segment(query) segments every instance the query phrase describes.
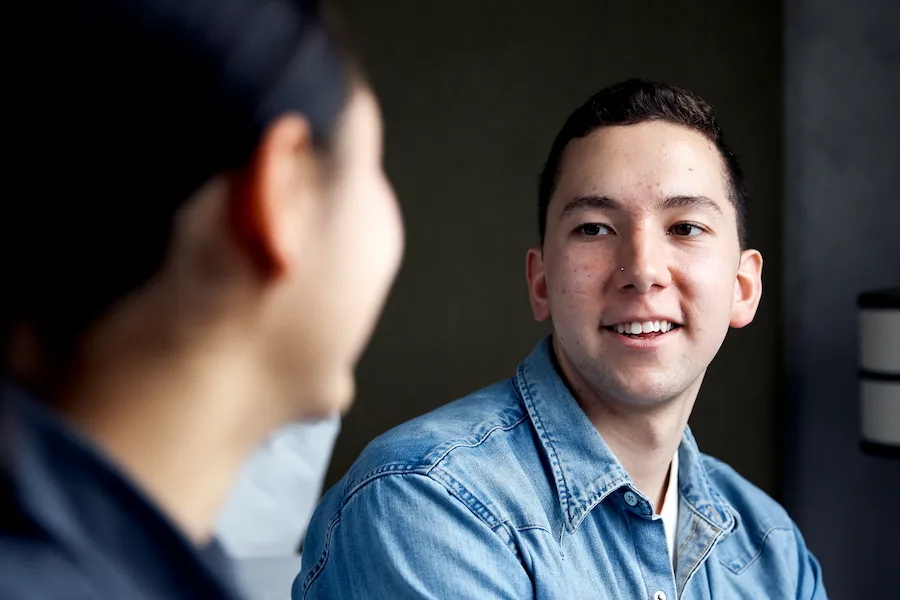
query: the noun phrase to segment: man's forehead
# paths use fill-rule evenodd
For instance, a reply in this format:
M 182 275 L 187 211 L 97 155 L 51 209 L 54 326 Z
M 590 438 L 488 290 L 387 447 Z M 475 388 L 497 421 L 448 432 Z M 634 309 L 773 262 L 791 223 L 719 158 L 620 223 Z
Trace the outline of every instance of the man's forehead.
M 560 164 L 554 197 L 560 196 L 565 200 L 555 207 L 557 211 L 562 210 L 565 203 L 580 197 L 598 197 L 613 198 L 623 205 L 638 203 L 656 206 L 669 197 L 700 197 L 707 198 L 724 207 L 728 196 L 724 163 L 714 144 L 698 132 L 679 126 L 661 122 L 649 122 L 635 125 L 599 128 L 584 138 L 573 139 L 566 148 Z
M 699 210 L 715 215 L 720 215 L 724 212 L 718 202 L 706 196 L 690 195 L 671 195 L 656 199 L 650 198 L 641 209 L 658 212 L 688 208 Z M 571 214 L 587 210 L 608 211 L 625 211 L 629 209 L 627 205 L 613 197 L 592 194 L 584 196 L 577 196 L 566 201 L 561 207 L 561 219 Z

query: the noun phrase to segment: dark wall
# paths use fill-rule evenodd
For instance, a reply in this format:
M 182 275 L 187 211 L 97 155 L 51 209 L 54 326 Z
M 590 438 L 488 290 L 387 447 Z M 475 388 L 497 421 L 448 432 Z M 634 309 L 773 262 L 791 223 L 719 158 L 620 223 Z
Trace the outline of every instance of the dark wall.
M 787 0 L 785 22 L 786 167 L 784 217 L 784 343 L 790 412 L 785 493 L 787 504 L 822 562 L 830 598 L 848 600 L 897 597 L 894 577 L 900 557 L 900 462 L 866 456 L 859 451 L 856 296 L 863 290 L 900 285 L 900 158 L 897 151 L 900 126 L 900 6 L 896 0 Z
M 358 401 L 345 421 L 327 482 L 334 483 L 373 437 L 399 423 L 499 379 L 508 377 L 545 331 L 532 322 L 524 277 L 524 252 L 536 239 L 536 181 L 553 138 L 570 111 L 601 87 L 635 75 L 657 79 L 694 89 L 716 106 L 723 125 L 748 172 L 753 198 L 751 206 L 751 240 L 766 255 L 765 298 L 755 324 L 732 334 L 711 369 L 691 422 L 702 449 L 727 461 L 768 491 L 776 488 L 778 462 L 773 413 L 779 400 L 778 335 L 781 87 L 780 4 L 771 0 L 610 2 L 460 0 L 453 2 L 345 0 L 339 3 L 383 106 L 386 125 L 386 163 L 403 205 L 408 233 L 407 257 L 384 318 L 358 371 Z

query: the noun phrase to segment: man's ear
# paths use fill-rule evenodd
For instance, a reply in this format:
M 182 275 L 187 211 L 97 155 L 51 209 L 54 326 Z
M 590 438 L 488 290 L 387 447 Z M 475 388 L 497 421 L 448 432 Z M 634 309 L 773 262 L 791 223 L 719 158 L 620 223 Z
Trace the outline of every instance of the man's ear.
M 526 258 L 526 276 L 529 288 L 530 303 L 532 307 L 533 315 L 536 321 L 541 322 L 547 320 L 550 316 L 550 308 L 547 287 L 546 275 L 543 260 L 543 253 L 541 247 L 535 247 L 528 250 Z
M 737 328 L 742 328 L 749 324 L 755 316 L 762 294 L 762 282 L 761 278 L 763 265 L 763 260 L 759 250 L 744 250 L 741 255 L 741 260 L 734 287 L 734 297 L 732 306 L 730 326 Z
M 232 228 L 239 245 L 248 255 L 264 276 L 276 278 L 284 276 L 291 268 L 299 253 L 302 240 L 302 221 L 310 216 L 304 201 L 312 198 L 316 191 L 317 165 L 310 126 L 307 120 L 297 114 L 288 114 L 280 117 L 267 127 L 248 166 L 234 178 L 230 203 Z

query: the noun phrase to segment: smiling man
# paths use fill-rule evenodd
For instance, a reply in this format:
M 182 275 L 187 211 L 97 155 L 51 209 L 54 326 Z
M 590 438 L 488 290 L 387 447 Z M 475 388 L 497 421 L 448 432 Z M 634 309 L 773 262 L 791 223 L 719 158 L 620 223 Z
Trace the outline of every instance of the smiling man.
M 553 144 L 539 187 L 540 245 L 527 252 L 527 276 L 534 317 L 552 322 L 552 332 L 519 367 L 515 376 L 394 429 L 370 444 L 345 477 L 325 496 L 308 530 L 301 572 L 294 584 L 294 600 L 319 598 L 620 599 L 826 598 L 819 566 L 785 509 L 726 465 L 700 452 L 687 424 L 706 370 L 731 328 L 750 324 L 761 297 L 762 256 L 745 245 L 745 186 L 736 158 L 726 145 L 710 105 L 688 91 L 640 80 L 631 80 L 600 91 L 571 115 Z

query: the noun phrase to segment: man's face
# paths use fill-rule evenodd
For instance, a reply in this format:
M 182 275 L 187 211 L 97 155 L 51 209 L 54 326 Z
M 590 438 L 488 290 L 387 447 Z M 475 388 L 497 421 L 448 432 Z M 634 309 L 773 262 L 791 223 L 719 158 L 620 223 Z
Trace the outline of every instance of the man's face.
M 535 319 L 552 319 L 556 355 L 565 374 L 578 395 L 588 392 L 611 401 L 637 406 L 655 406 L 700 386 L 704 372 L 722 344 L 729 326 L 743 327 L 753 319 L 761 292 L 762 257 L 755 250 L 740 251 L 735 210 L 731 204 L 722 160 L 714 144 L 693 130 L 658 121 L 626 126 L 601 128 L 568 144 L 560 164 L 556 189 L 549 204 L 544 246 L 528 251 L 528 280 Z

